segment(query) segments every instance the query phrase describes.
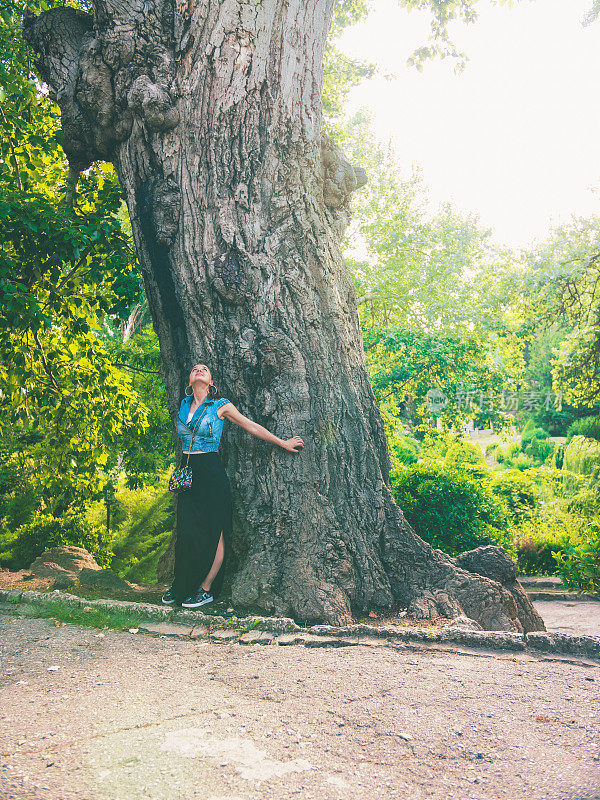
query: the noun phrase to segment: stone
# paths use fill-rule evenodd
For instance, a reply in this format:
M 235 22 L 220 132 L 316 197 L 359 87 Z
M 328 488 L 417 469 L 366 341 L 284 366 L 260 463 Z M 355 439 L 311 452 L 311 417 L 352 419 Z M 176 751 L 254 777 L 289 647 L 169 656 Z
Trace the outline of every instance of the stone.
M 526 633 L 546 630 L 543 620 L 533 606 L 530 599 L 517 579 L 517 568 L 515 563 L 503 548 L 492 545 L 485 545 L 463 553 L 454 559 L 456 564 L 466 570 L 498 582 L 509 592 L 514 600 L 522 629 Z
M 249 631 L 241 635 L 239 640 L 240 644 L 245 644 L 249 645 L 254 644 L 259 644 L 263 645 L 270 644 L 275 638 L 275 634 L 267 631 Z
M 600 659 L 600 637 L 592 636 L 573 636 L 568 634 L 558 633 L 549 633 L 533 632 L 526 635 L 527 644 L 530 648 L 555 653 L 569 653 L 577 655 L 585 655 L 596 659 Z
M 144 632 L 157 634 L 163 636 L 190 637 L 193 629 L 189 626 L 166 623 L 149 623 L 145 622 L 139 624 L 139 629 Z
M 479 647 L 503 650 L 524 650 L 526 646 L 524 635 L 518 632 L 473 630 L 459 629 L 451 629 L 449 626 L 438 634 L 437 640 L 441 642 L 454 642 L 466 645 L 472 647 Z
M 351 641 L 338 637 L 314 636 L 306 636 L 304 639 L 304 645 L 307 647 L 340 647 L 357 645 L 358 641 Z
M 301 635 L 295 634 L 284 634 L 277 637 L 276 640 L 277 644 L 282 646 L 295 645 L 304 643 L 306 637 Z
M 462 553 L 456 558 L 456 562 L 460 567 L 469 571 L 495 580 L 504 585 L 517 579 L 517 568 L 515 563 L 503 548 L 492 545 L 485 545 Z
M 78 579 L 80 585 L 91 588 L 118 590 L 130 590 L 132 587 L 128 582 L 118 576 L 112 569 L 108 568 L 95 570 L 96 569 L 83 568 L 79 574 Z
M 227 643 L 228 642 L 233 642 L 237 641 L 240 637 L 240 632 L 233 630 L 218 630 L 210 633 L 209 638 L 214 641 Z
M 92 555 L 84 548 L 66 545 L 49 549 L 36 558 L 29 567 L 29 571 L 36 577 L 52 577 L 62 579 L 70 577 L 75 579 L 83 569 L 98 571 L 102 569 Z
M 444 629 L 448 630 L 450 629 L 454 630 L 456 629 L 477 630 L 483 630 L 482 626 L 475 620 L 465 616 L 464 614 L 453 619 L 451 623 Z

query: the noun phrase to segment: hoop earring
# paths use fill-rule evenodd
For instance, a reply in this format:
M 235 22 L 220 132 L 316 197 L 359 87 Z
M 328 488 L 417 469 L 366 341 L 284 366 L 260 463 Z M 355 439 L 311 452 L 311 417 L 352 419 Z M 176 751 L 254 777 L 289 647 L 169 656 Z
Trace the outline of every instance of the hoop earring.
M 209 387 L 209 393 L 211 394 L 215 394 L 217 393 L 217 389 L 215 385 L 213 384 L 212 383 Z M 212 389 L 213 391 L 210 390 Z
M 187 390 L 188 388 L 192 389 L 191 385 L 188 385 L 184 391 L 185 395 L 188 396 L 192 396 L 193 392 L 193 390 L 188 394 Z

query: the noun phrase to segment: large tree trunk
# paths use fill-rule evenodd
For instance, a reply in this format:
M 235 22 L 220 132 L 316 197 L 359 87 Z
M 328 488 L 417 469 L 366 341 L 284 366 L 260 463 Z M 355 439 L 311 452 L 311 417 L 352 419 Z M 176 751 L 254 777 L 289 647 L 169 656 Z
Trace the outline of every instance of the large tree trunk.
M 39 72 L 55 93 L 63 115 L 64 148 L 75 173 L 100 158 L 113 162 L 125 193 L 155 329 L 159 338 L 170 410 L 174 419 L 191 364 L 201 360 L 210 366 L 216 385 L 240 410 L 281 437 L 302 436 L 306 446 L 296 455 L 255 438 L 234 425 L 225 430 L 222 454 L 234 491 L 234 556 L 228 581 L 233 603 L 310 621 L 349 622 L 352 612 L 389 608 L 396 599 L 410 604 L 411 613 L 424 617 L 468 615 L 488 629 L 544 628 L 540 619 L 518 610 L 512 595 L 499 581 L 471 573 L 415 535 L 392 499 L 389 481 L 390 465 L 382 420 L 366 373 L 354 286 L 341 258 L 339 242 L 347 220 L 348 196 L 366 180 L 321 133 L 322 58 L 334 0 L 176 0 L 97 0 L 93 17 L 66 7 L 24 20 L 25 36 L 39 54 Z

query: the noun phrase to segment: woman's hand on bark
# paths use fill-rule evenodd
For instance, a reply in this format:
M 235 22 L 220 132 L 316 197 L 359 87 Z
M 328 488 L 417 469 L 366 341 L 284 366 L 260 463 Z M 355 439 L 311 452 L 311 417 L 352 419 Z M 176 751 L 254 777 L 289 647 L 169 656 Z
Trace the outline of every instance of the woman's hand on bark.
M 299 452 L 295 448 L 299 446 L 304 448 L 304 442 L 300 437 L 296 436 L 286 440 L 284 440 L 281 445 L 283 448 L 291 452 Z

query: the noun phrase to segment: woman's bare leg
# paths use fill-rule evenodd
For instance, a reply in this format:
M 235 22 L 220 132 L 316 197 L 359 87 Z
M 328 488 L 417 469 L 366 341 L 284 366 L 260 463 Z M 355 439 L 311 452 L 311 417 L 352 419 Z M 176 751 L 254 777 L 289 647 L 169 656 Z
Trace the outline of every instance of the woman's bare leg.
M 223 533 L 221 532 L 220 538 L 213 563 L 210 571 L 201 585 L 201 588 L 206 591 L 210 591 L 210 588 L 224 560 L 224 548 Z

